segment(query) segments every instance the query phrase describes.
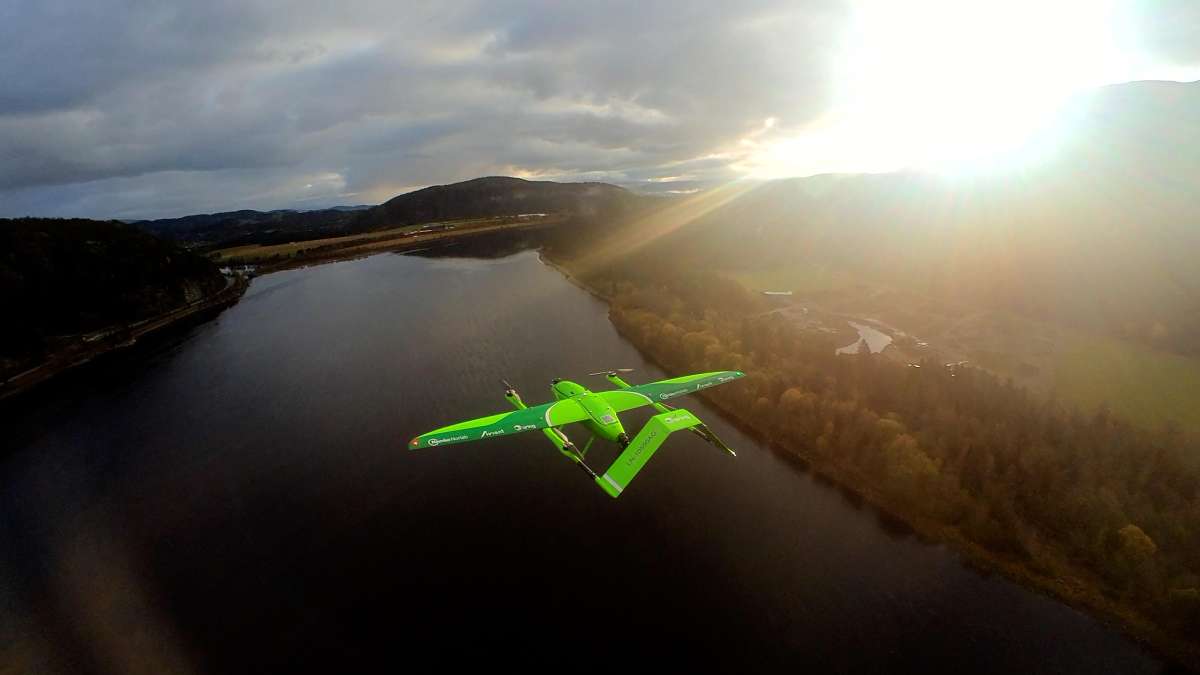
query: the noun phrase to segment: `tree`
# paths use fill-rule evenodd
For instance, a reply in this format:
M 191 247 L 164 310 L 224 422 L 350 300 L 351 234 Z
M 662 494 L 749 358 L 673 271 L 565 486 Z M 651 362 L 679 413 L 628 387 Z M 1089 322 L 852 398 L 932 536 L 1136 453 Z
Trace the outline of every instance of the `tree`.
M 1129 524 L 1118 530 L 1118 553 L 1130 562 L 1136 564 L 1149 559 L 1157 553 L 1158 548 L 1154 541 L 1139 527 L 1133 524 Z

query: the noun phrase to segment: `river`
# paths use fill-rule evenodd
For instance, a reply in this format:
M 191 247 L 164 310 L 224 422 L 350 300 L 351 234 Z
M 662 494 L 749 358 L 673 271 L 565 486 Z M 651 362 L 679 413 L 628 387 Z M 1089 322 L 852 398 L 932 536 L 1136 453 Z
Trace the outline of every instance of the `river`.
M 846 322 L 858 332 L 859 338 L 854 343 L 837 349 L 836 354 L 857 354 L 861 349 L 865 342 L 870 353 L 879 353 L 893 341 L 891 336 L 871 326 L 851 321 Z
M 137 360 L 95 367 L 9 411 L 0 466 L 0 612 L 1 658 L 55 672 L 395 672 L 433 658 L 440 665 L 534 668 L 626 667 L 661 659 L 675 671 L 703 670 L 842 672 L 1155 673 L 1164 667 L 1112 629 L 1055 601 L 967 568 L 952 550 L 922 542 L 728 425 L 698 399 L 682 401 L 739 452 L 736 460 L 688 435 L 673 436 L 618 501 L 609 498 L 535 433 L 412 453 L 405 441 L 444 423 L 506 410 L 501 378 L 511 381 L 530 404 L 548 399 L 550 379 L 565 376 L 601 388 L 605 382 L 585 372 L 631 366 L 635 383 L 664 377 L 610 326 L 605 306 L 526 251 L 498 259 L 436 258 L 388 254 L 258 277 L 237 306 Z M 597 443 L 588 458 L 595 467 L 616 453 Z M 630 429 L 647 417 L 624 413 Z

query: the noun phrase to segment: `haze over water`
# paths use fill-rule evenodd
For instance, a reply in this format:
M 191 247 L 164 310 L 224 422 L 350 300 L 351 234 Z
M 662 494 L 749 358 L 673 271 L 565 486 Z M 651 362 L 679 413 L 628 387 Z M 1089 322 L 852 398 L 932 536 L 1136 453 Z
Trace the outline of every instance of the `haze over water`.
M 550 379 L 563 376 L 600 389 L 607 384 L 585 372 L 631 366 L 635 383 L 666 377 L 616 334 L 601 303 L 526 252 L 495 260 L 384 255 L 256 278 L 243 301 L 133 371 L 99 368 L 44 396 L 32 413 L 3 421 L 12 446 L 0 459 L 0 609 L 19 649 L 36 652 L 39 634 L 53 646 L 48 664 L 65 672 L 183 666 L 198 672 L 277 672 L 396 669 L 433 659 L 450 664 L 632 664 L 645 655 L 668 659 L 674 668 L 810 669 L 814 672 L 913 670 L 948 672 L 1153 673 L 1163 667 L 1114 631 L 1062 605 L 1002 580 L 972 572 L 945 548 L 923 544 L 734 429 L 697 398 L 682 401 L 740 453 L 735 460 L 687 435 L 672 438 L 618 501 L 609 499 L 536 433 L 420 452 L 407 451 L 406 440 L 434 426 L 505 410 L 501 378 L 511 381 L 531 405 L 548 399 Z M 593 467 L 607 466 L 614 449 L 596 444 L 588 455 Z M 635 430 L 647 415 L 628 413 L 625 426 Z

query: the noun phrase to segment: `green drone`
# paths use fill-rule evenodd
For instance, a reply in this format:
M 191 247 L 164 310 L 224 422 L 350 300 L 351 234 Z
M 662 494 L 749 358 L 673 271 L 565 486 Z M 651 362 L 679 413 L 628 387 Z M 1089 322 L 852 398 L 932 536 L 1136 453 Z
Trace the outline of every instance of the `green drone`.
M 738 371 L 721 371 L 689 375 L 631 387 L 618 376 L 618 372 L 630 372 L 630 368 L 590 374 L 602 375 L 619 389 L 593 392 L 573 381 L 554 379 L 551 389 L 556 401 L 531 407 L 525 405 L 513 387 L 505 382 L 505 398 L 518 410 L 475 419 L 443 427 L 416 437 L 410 443 L 410 450 L 465 442 L 535 430 L 540 430 L 561 453 L 580 467 L 611 497 L 618 497 L 671 433 L 686 429 L 731 455 L 737 455 L 688 410 L 669 406 L 662 402 L 742 377 L 745 373 Z M 623 451 L 602 475 L 596 473 L 584 460 L 588 450 L 597 437 L 619 444 Z M 631 441 L 618 417 L 618 413 L 647 405 L 653 406 L 657 411 Z M 560 428 L 571 423 L 582 423 L 592 435 L 581 452 Z

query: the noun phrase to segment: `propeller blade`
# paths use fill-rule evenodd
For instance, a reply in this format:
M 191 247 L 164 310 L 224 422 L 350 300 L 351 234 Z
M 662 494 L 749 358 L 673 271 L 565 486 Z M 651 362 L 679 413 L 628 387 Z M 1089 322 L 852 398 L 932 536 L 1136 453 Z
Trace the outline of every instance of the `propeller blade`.
M 630 368 L 620 368 L 616 369 L 612 369 L 598 372 L 588 373 L 589 376 L 601 376 L 613 374 L 618 373 L 627 373 L 634 372 L 634 369 Z

